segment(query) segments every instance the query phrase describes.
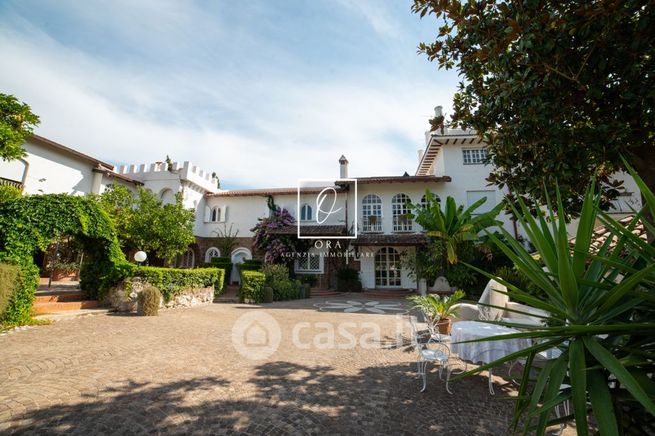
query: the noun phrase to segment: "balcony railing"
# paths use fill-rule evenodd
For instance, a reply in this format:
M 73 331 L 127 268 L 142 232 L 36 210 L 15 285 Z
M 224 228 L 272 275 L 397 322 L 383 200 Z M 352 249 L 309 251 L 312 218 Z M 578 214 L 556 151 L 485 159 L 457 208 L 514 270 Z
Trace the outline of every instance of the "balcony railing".
M 365 216 L 363 221 L 362 228 L 363 232 L 378 233 L 382 232 L 382 217 L 376 216 L 370 215 L 372 216 Z
M 0 177 L 0 185 L 5 186 L 11 186 L 16 188 L 20 190 L 22 190 L 23 186 L 24 185 L 20 182 L 13 180 Z
M 393 217 L 393 232 L 413 232 L 413 223 L 410 217 L 403 215 Z

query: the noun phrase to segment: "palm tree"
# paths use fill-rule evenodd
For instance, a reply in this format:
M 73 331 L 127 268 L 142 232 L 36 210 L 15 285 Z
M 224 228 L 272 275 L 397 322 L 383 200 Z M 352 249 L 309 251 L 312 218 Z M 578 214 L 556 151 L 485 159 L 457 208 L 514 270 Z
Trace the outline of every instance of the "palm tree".
M 426 231 L 426 235 L 442 243 L 446 256 L 447 263 L 451 265 L 458 263 L 460 247 L 465 244 L 478 240 L 478 233 L 487 228 L 500 224 L 495 218 L 503 207 L 502 202 L 490 211 L 478 214 L 474 212 L 487 200 L 483 197 L 464 210 L 464 205 L 457 206 L 453 197 L 448 196 L 444 206 L 439 197 L 426 190 L 425 203 L 417 205 L 410 205 L 415 221 Z

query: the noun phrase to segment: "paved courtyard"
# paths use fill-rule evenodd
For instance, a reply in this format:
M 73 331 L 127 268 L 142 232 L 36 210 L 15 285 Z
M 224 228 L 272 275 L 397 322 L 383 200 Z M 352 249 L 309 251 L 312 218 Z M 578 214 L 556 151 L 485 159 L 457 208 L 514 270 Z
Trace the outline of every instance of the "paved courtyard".
M 502 399 L 512 388 L 496 378 L 496 397 L 489 396 L 485 377 L 475 377 L 452 383 L 453 396 L 447 393 L 436 372 L 430 373 L 428 392 L 420 394 L 420 380 L 415 374 L 415 353 L 410 348 L 393 346 L 396 337 L 397 307 L 356 304 L 329 304 L 317 309 L 317 299 L 258 306 L 218 304 L 194 308 L 162 311 L 158 317 L 108 315 L 79 318 L 0 335 L 0 433 L 33 434 L 238 434 L 422 434 L 440 432 L 450 435 L 507 435 L 512 403 Z M 248 359 L 233 348 L 233 325 L 244 314 L 257 319 L 263 311 L 272 316 L 280 326 L 280 345 L 272 355 L 259 360 Z M 260 351 L 258 339 L 276 340 L 256 329 L 244 330 L 246 345 Z M 329 326 L 335 326 L 335 348 L 324 349 L 330 343 Z M 370 340 L 351 348 L 362 335 Z M 375 340 L 375 325 L 379 326 L 382 340 Z M 339 325 L 352 335 L 340 334 Z

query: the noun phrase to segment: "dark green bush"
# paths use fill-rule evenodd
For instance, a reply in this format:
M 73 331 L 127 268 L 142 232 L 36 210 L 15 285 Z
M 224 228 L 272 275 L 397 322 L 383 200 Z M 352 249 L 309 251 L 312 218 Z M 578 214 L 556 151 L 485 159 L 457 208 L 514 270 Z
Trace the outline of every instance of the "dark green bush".
M 265 284 L 266 277 L 262 272 L 245 270 L 241 272 L 241 279 L 240 296 L 244 301 L 258 303 L 264 302 L 264 293 L 263 289 Z
M 289 271 L 287 266 L 279 264 L 267 264 L 262 267 L 262 271 L 266 278 L 266 286 L 270 286 L 273 291 L 273 297 L 274 301 L 282 301 L 302 298 L 302 283 L 298 280 L 289 279 Z
M 300 279 L 299 280 L 304 284 L 308 284 L 311 287 L 315 287 L 318 282 L 318 278 L 316 275 L 312 274 L 300 274 L 296 276 Z
M 199 288 L 215 286 L 215 296 L 220 295 L 223 289 L 225 271 L 221 269 L 215 268 L 182 269 L 151 267 L 140 267 L 133 265 L 126 278 L 128 280 L 135 277 L 139 277 L 145 282 L 159 289 L 163 297 L 165 302 L 170 301 L 172 297 L 184 290 L 190 288 Z
M 261 260 L 257 259 L 249 259 L 245 260 L 241 263 L 237 264 L 237 268 L 239 272 L 244 271 L 260 271 L 262 268 L 263 264 Z
M 357 270 L 350 268 L 342 268 L 337 271 L 337 291 L 342 292 L 362 292 L 362 286 L 359 274 Z
M 231 272 L 232 270 L 232 265 L 231 258 L 229 257 L 215 257 L 211 259 L 211 267 L 218 268 L 222 269 L 227 272 Z
M 146 316 L 157 316 L 158 312 L 161 302 L 162 296 L 160 290 L 153 286 L 146 286 L 138 295 L 138 314 Z
M 467 290 L 478 282 L 479 275 L 473 270 L 461 263 L 450 266 L 445 275 L 450 285 L 455 288 Z
M 19 325 L 29 322 L 31 318 L 31 310 L 34 298 L 35 290 L 38 284 L 38 269 L 32 265 L 22 267 L 17 265 L 0 264 L 0 322 Z

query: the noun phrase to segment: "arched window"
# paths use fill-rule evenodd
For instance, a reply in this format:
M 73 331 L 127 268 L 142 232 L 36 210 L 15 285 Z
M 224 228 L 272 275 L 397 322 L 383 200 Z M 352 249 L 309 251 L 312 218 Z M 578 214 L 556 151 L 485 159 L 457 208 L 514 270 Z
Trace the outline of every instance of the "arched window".
M 392 247 L 383 247 L 375 254 L 375 283 L 376 287 L 401 287 L 401 270 L 400 253 Z
M 312 208 L 308 204 L 304 204 L 301 206 L 300 215 L 300 220 L 303 221 L 311 221 L 312 219 Z
M 421 198 L 420 203 L 420 207 L 424 209 L 428 207 L 428 197 L 425 193 Z M 432 203 L 438 202 L 440 201 L 440 197 L 436 194 L 434 192 L 430 192 L 431 196 Z
M 362 211 L 363 225 L 362 227 L 364 232 L 382 232 L 382 201 L 380 197 L 374 194 L 367 194 L 362 201 Z
M 393 230 L 395 232 L 408 232 L 412 231 L 412 220 L 409 215 L 410 211 L 408 205 L 410 201 L 409 196 L 403 193 L 398 193 L 392 199 L 392 208 Z
M 210 222 L 219 222 L 221 219 L 221 210 L 218 206 L 211 209 L 210 218 Z
M 194 252 L 190 247 L 183 255 L 178 258 L 179 259 L 178 263 L 180 268 L 193 268 L 195 265 L 195 256 Z
M 220 250 L 214 247 L 210 247 L 206 252 L 205 257 L 205 262 L 210 263 L 213 257 L 220 257 Z

